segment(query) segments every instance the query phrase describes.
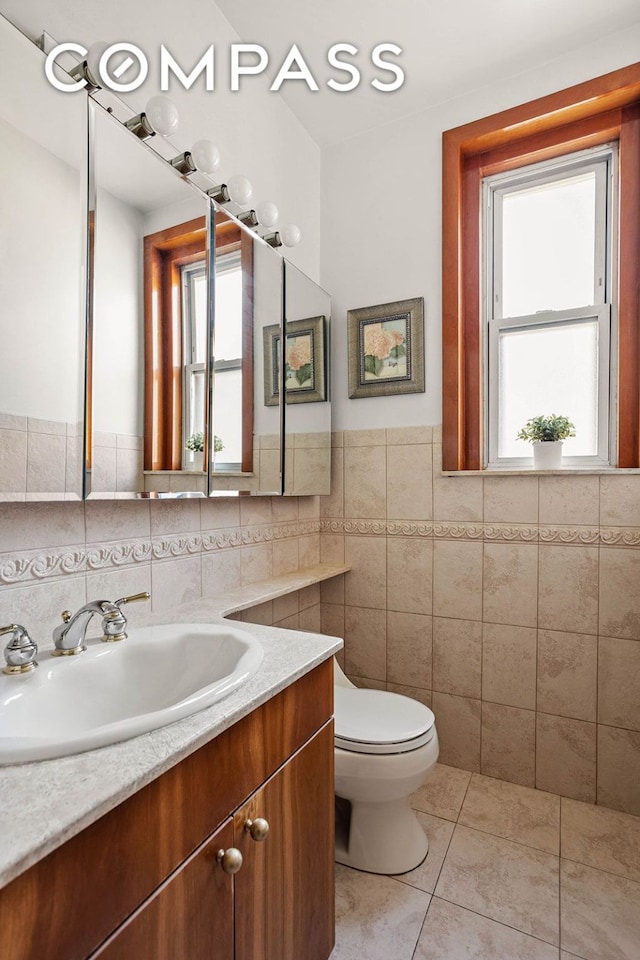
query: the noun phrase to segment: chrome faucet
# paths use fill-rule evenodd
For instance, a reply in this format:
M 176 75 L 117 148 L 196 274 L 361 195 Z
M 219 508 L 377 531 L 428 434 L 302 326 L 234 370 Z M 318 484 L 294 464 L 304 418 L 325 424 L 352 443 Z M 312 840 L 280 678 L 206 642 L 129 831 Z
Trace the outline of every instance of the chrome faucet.
M 25 627 L 19 624 L 12 624 L 0 628 L 0 635 L 11 634 L 11 638 L 5 648 L 4 653 L 6 663 L 3 672 L 7 674 L 23 674 L 31 671 L 38 665 L 36 659 L 37 645 L 30 637 Z
M 102 614 L 103 641 L 110 642 L 126 639 L 127 620 L 120 608 L 125 603 L 150 599 L 150 595 L 147 591 L 114 601 L 100 600 L 91 601 L 82 607 L 73 615 L 67 610 L 62 613 L 63 623 L 54 628 L 53 639 L 55 648 L 53 656 L 65 656 L 78 654 L 86 649 L 85 640 L 88 624 L 94 614 Z

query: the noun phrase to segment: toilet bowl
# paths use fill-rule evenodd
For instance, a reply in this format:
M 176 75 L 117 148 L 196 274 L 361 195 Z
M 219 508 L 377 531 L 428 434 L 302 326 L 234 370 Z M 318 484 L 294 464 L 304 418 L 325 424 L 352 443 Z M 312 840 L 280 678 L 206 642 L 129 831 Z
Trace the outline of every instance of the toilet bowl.
M 428 851 L 428 840 L 409 804 L 409 795 L 426 781 L 438 758 L 438 741 L 434 715 L 430 709 L 418 701 L 391 692 L 354 688 L 335 662 L 335 735 L 336 861 L 367 872 L 383 874 L 403 873 L 415 868 L 424 860 Z

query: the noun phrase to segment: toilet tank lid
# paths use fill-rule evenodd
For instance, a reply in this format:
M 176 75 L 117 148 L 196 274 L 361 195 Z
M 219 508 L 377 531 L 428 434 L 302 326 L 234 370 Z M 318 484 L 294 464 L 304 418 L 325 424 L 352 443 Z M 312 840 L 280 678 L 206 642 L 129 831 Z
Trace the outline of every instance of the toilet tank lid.
M 385 691 L 356 688 L 345 688 L 336 686 L 334 690 L 335 702 L 335 735 L 343 739 L 364 743 L 399 743 L 419 737 L 430 729 L 435 723 L 434 713 L 424 704 L 405 696 Z

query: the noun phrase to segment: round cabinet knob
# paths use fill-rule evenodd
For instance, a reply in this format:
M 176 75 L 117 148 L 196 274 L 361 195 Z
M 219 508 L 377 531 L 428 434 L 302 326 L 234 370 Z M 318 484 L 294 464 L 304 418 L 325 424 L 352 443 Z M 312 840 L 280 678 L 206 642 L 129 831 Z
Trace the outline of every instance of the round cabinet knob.
M 244 827 L 245 832 L 248 832 L 253 840 L 260 842 L 265 840 L 269 832 L 269 824 L 267 820 L 263 818 L 257 818 L 253 820 L 249 819 L 246 820 Z
M 233 847 L 226 850 L 220 849 L 217 854 L 216 858 L 218 863 L 220 863 L 224 872 L 231 875 L 235 874 L 241 869 L 243 862 L 243 858 L 239 849 Z

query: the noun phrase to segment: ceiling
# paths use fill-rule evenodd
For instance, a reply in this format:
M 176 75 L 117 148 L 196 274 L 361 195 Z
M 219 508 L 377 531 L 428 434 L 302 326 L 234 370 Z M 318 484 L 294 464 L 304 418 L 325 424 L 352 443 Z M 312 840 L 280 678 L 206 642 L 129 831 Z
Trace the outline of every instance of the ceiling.
M 312 93 L 303 81 L 285 81 L 280 93 L 316 142 L 323 145 L 336 142 L 464 94 L 471 90 L 516 75 L 640 21 L 639 0 L 447 0 L 317 0 L 311 3 L 294 0 L 215 0 L 243 42 L 260 43 L 271 57 L 266 75 L 272 82 L 292 43 L 296 42 L 321 89 Z M 405 70 L 405 82 L 395 93 L 381 93 L 369 85 L 374 76 L 387 82 L 393 77 L 373 67 L 369 52 L 380 42 L 395 43 L 403 49 L 401 56 L 393 59 Z M 344 82 L 348 76 L 329 66 L 327 49 L 339 41 L 353 43 L 361 53 L 351 60 L 361 68 L 361 84 L 351 92 L 335 92 L 325 86 L 329 77 Z M 263 82 L 262 78 L 246 78 L 244 82 Z

